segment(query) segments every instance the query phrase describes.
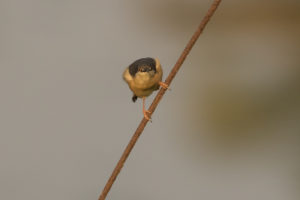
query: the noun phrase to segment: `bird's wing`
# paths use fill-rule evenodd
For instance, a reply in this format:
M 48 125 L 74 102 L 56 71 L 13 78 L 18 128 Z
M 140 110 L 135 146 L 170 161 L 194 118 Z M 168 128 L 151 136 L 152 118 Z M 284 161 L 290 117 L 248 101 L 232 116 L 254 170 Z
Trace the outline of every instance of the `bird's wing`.
M 123 79 L 128 83 L 132 82 L 133 81 L 133 77 L 130 75 L 129 70 L 127 67 L 123 74 Z

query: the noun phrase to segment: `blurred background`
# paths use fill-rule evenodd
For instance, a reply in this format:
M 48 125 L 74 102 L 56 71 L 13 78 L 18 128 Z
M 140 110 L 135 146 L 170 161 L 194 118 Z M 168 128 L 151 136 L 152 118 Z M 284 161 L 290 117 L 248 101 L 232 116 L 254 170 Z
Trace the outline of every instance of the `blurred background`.
M 97 199 L 120 156 L 142 117 L 142 101 L 132 103 L 130 90 L 121 77 L 124 69 L 135 60 L 142 57 L 158 57 L 161 61 L 166 77 L 212 2 L 208 0 L 163 0 L 142 1 L 138 0 L 71 0 L 25 0 L 0 0 L 0 199 L 10 200 L 21 199 L 27 200 L 44 199 L 70 200 Z M 153 123 L 148 124 L 109 194 L 107 199 L 140 200 L 190 199 L 297 200 L 300 196 L 300 65 L 300 11 L 300 0 L 281 0 L 265 1 L 253 0 L 237 1 L 223 1 L 177 75 L 153 116 Z M 147 99 L 147 105 L 151 103 L 155 94 Z

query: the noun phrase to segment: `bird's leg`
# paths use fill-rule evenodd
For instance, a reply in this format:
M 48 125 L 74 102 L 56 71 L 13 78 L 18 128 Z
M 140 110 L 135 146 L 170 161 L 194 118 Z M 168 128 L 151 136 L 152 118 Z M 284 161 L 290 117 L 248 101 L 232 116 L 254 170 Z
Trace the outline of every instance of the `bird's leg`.
M 169 89 L 170 91 L 169 85 L 168 85 L 165 83 L 160 81 L 159 84 L 162 88 L 167 89 Z
M 151 122 L 151 118 L 147 115 L 150 114 L 151 114 L 151 112 L 145 109 L 145 101 L 146 97 L 144 97 L 142 98 L 143 102 L 143 113 L 146 120 L 147 118 L 148 122 L 150 120 Z

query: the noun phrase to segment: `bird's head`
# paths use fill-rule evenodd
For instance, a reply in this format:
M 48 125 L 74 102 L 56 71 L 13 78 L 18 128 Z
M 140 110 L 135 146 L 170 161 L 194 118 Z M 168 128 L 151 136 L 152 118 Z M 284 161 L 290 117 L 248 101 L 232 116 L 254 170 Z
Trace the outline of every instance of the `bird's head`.
M 129 66 L 129 72 L 132 77 L 134 77 L 138 74 L 146 74 L 150 76 L 154 76 L 156 72 L 156 64 L 157 64 L 155 59 L 151 58 L 142 58 L 137 60 Z

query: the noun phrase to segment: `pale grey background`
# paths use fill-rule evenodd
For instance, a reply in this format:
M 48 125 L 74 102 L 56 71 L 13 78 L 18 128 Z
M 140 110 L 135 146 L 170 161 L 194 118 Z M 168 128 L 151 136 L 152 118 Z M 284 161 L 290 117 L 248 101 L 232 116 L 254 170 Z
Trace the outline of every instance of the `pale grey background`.
M 167 75 L 186 43 L 209 7 L 211 1 L 184 0 L 180 1 L 100 0 L 0 0 L 0 179 L 0 200 L 53 200 L 68 200 L 97 199 L 114 166 L 142 117 L 142 102 L 131 103 L 131 93 L 121 77 L 124 68 L 138 58 L 150 56 L 159 58 Z M 153 123 L 148 125 L 133 151 L 107 199 L 139 200 L 226 199 L 299 200 L 300 163 L 299 150 L 300 111 L 299 106 L 300 59 L 299 55 L 300 45 L 300 4 L 299 0 L 243 1 L 224 0 L 222 4 L 186 61 L 171 86 L 172 90 L 165 95 L 153 117 Z M 153 95 L 147 101 L 149 106 Z

